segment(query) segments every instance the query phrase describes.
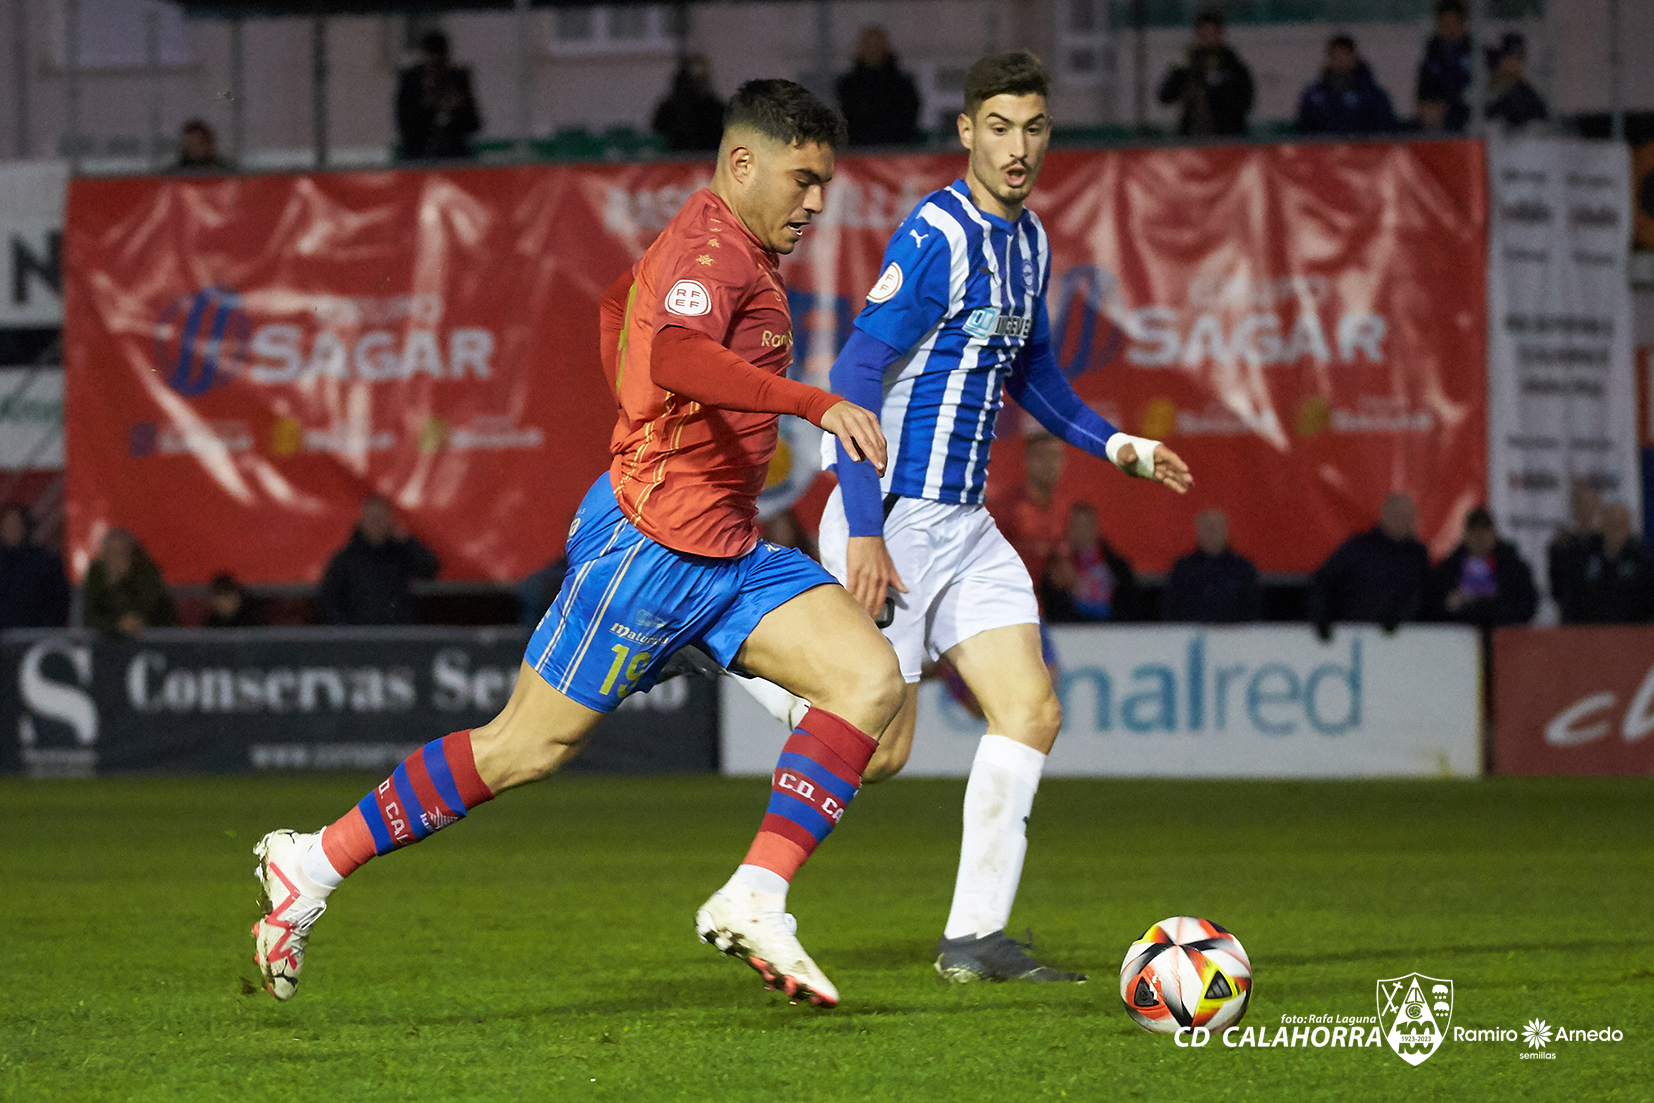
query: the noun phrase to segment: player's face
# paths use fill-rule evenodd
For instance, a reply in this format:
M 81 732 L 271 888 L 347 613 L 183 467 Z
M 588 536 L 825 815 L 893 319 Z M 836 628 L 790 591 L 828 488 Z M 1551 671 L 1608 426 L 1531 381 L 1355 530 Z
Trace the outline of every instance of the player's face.
M 972 116 L 961 114 L 958 121 L 960 139 L 970 154 L 967 179 L 980 204 L 1005 218 L 1015 217 L 1036 183 L 1050 139 L 1050 124 L 1044 97 L 1036 94 L 1019 95 L 1001 94 L 984 101 Z M 1001 210 L 983 204 L 984 194 Z
M 775 253 L 788 254 L 793 251 L 812 219 L 824 210 L 826 185 L 833 175 L 834 155 L 831 147 L 816 143 L 785 146 L 777 142 L 754 142 L 757 147 L 740 214 L 748 229 Z

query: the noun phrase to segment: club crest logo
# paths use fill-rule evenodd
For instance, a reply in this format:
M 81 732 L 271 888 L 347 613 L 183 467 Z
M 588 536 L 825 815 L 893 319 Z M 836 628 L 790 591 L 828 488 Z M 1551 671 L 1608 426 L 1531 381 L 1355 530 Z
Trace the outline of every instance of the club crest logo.
M 1379 1021 L 1386 1042 L 1403 1060 L 1414 1066 L 1421 1064 L 1437 1051 L 1445 1037 L 1451 1020 L 1453 1004 L 1453 982 L 1447 979 L 1435 978 L 1415 973 L 1396 978 L 1377 981 L 1377 1005 Z

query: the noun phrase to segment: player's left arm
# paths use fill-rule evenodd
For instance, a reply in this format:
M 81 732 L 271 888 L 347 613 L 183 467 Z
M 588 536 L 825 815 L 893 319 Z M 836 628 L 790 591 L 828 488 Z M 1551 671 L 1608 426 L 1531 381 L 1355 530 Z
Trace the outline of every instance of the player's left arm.
M 1160 482 L 1181 494 L 1191 488 L 1194 481 L 1185 462 L 1161 442 L 1124 433 L 1088 406 L 1075 391 L 1056 363 L 1044 300 L 1040 300 L 1033 332 L 1020 354 L 1007 382 L 1007 391 L 1016 402 L 1036 418 L 1048 431 L 1074 446 L 1109 461 L 1127 474 Z

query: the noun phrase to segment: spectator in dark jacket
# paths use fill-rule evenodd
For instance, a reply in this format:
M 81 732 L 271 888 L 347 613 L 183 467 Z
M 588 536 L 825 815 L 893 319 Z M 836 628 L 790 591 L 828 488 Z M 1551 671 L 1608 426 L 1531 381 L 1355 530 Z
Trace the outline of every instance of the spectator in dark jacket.
M 1586 558 L 1574 623 L 1622 624 L 1654 622 L 1654 557 L 1632 532 L 1630 511 L 1623 503 L 1611 503 L 1602 509 L 1602 529 Z
M 1191 44 L 1182 63 L 1169 70 L 1158 91 L 1161 104 L 1179 104 L 1179 133 L 1186 136 L 1245 135 L 1247 127 L 1246 118 L 1253 104 L 1254 86 L 1250 70 L 1224 39 L 1224 17 L 1220 10 L 1208 10 L 1198 15 L 1195 25 L 1195 41 Z
M 537 626 L 558 596 L 569 567 L 566 555 L 561 555 L 538 571 L 526 577 L 513 588 L 519 604 L 519 624 L 531 628 Z
M 27 510 L 21 504 L 11 503 L 0 514 L 0 629 L 42 627 L 65 627 L 69 613 L 70 593 L 61 561 L 58 556 L 32 542 L 32 522 Z
M 1210 623 L 1239 623 L 1259 620 L 1262 615 L 1262 591 L 1257 570 L 1252 563 L 1229 547 L 1227 515 L 1217 509 L 1208 509 L 1195 516 L 1197 548 L 1176 562 L 1162 592 L 1160 606 L 1161 620 L 1173 622 Z
M 852 146 L 868 146 L 910 144 L 918 140 L 919 94 L 913 78 L 900 68 L 884 26 L 871 25 L 861 29 L 852 70 L 838 77 L 836 88 L 839 104 L 848 125 L 849 141 Z
M 1301 134 L 1369 134 L 1395 130 L 1396 120 L 1390 97 L 1376 81 L 1369 66 L 1359 55 L 1354 38 L 1339 34 L 1329 41 L 1326 53 L 1326 67 L 1318 80 L 1304 89 L 1299 102 L 1296 127 Z
M 177 620 L 175 607 L 158 567 L 146 551 L 128 531 L 119 528 L 109 530 L 102 541 L 99 555 L 89 567 L 84 586 L 84 618 L 86 626 L 105 633 L 138 636 L 145 628 L 174 626 Z
M 1470 107 L 1466 98 L 1471 82 L 1471 41 L 1465 6 L 1461 0 L 1442 0 L 1436 6 L 1435 33 L 1428 42 L 1418 70 L 1416 97 L 1422 107 L 1425 102 L 1442 104 L 1441 124 L 1447 131 L 1462 131 L 1470 119 Z
M 1484 509 L 1473 510 L 1466 517 L 1462 542 L 1431 574 L 1431 603 L 1435 616 L 1485 628 L 1528 623 L 1536 612 L 1538 596 L 1531 569 L 1511 543 L 1499 538 L 1491 513 Z
M 1486 112 L 1487 119 L 1501 121 L 1509 130 L 1519 130 L 1532 123 L 1547 120 L 1548 113 L 1544 100 L 1525 76 L 1525 39 L 1518 33 L 1506 33 L 1499 49 L 1492 55 Z
M 233 628 L 262 626 L 265 622 L 257 603 L 250 597 L 237 579 L 229 573 L 219 573 L 210 580 L 208 587 L 209 611 L 203 623 L 205 628 Z
M 450 64 L 448 37 L 442 31 L 431 31 L 421 39 L 419 63 L 401 71 L 397 92 L 396 111 L 401 160 L 468 158 L 471 154 L 470 138 L 482 125 L 472 91 L 470 70 Z
M 682 59 L 674 76 L 671 91 L 655 108 L 651 129 L 665 139 L 669 150 L 677 152 L 709 152 L 718 150 L 723 127 L 724 100 L 718 96 L 712 84 L 710 63 L 703 54 L 692 54 Z
M 1410 495 L 1392 492 L 1383 503 L 1378 527 L 1347 539 L 1313 575 L 1307 593 L 1308 617 L 1322 639 L 1329 639 L 1334 622 L 1376 623 L 1390 631 L 1403 622 L 1424 620 L 1426 612 L 1425 599 L 1430 566 L 1428 552 L 1415 535 L 1416 511 Z
M 433 578 L 439 568 L 438 559 L 396 521 L 390 500 L 376 495 L 363 504 L 360 521 L 347 546 L 333 557 L 323 578 L 318 596 L 323 620 L 331 624 L 356 625 L 388 625 L 413 623 L 414 611 L 410 580 Z
M 1594 486 L 1582 480 L 1573 484 L 1570 494 L 1571 527 L 1556 534 L 1547 549 L 1547 572 L 1550 596 L 1557 604 L 1562 622 L 1569 623 L 1579 621 L 1578 604 L 1583 585 L 1585 566 L 1598 536 L 1601 510 L 1601 495 Z
M 1070 509 L 1068 540 L 1053 551 L 1039 592 L 1045 617 L 1050 622 L 1127 621 L 1138 619 L 1140 596 L 1132 565 L 1112 547 L 1100 533 L 1097 509 L 1088 502 L 1075 502 Z

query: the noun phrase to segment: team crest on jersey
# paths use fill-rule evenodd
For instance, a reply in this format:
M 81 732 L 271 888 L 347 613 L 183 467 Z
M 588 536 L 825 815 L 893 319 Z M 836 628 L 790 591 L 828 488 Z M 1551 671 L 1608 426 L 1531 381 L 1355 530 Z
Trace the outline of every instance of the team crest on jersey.
M 892 262 L 884 271 L 867 296 L 867 300 L 872 303 L 882 303 L 888 300 L 901 288 L 903 281 L 903 274 L 898 264 Z
M 710 296 L 705 286 L 697 280 L 683 279 L 676 282 L 668 291 L 663 304 L 668 312 L 684 316 L 698 316 L 707 314 L 711 307 Z
M 1447 979 L 1435 978 L 1414 973 L 1402 977 L 1379 980 L 1377 984 L 1377 1004 L 1379 1021 L 1387 1044 L 1405 1061 L 1414 1066 L 1421 1064 L 1436 1052 L 1446 1035 L 1453 1008 L 1453 982 Z

